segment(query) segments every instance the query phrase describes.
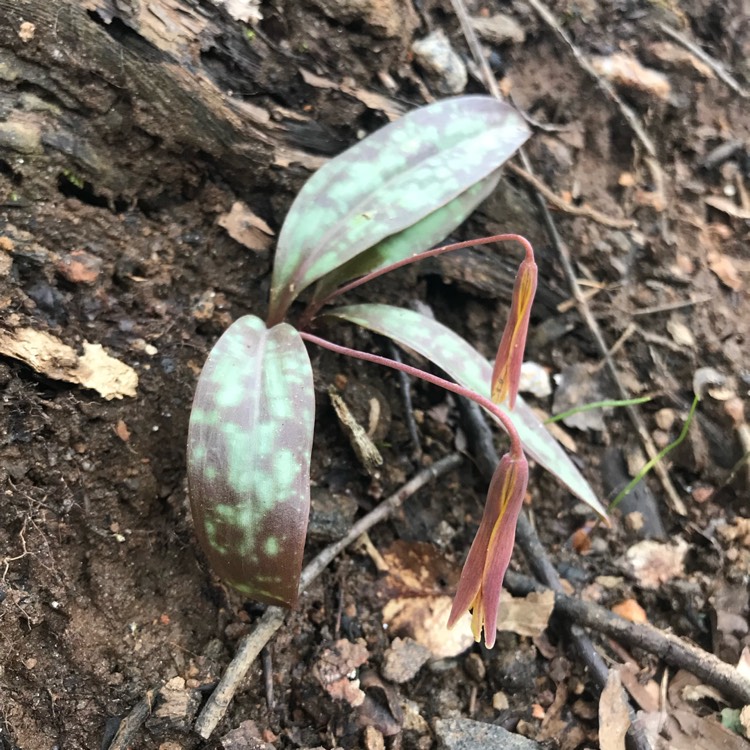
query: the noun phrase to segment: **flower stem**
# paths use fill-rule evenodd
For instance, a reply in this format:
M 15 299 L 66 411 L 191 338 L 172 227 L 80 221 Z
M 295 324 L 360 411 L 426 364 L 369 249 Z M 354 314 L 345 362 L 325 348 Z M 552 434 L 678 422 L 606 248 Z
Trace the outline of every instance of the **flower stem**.
M 415 367 L 382 356 L 340 345 L 301 330 L 300 335 L 304 340 L 335 352 L 341 354 L 398 370 L 454 393 L 472 400 L 495 416 L 502 425 L 510 439 L 510 454 L 515 458 L 523 457 L 523 452 L 520 437 L 510 418 L 494 402 L 470 389 Z
M 498 242 L 513 241 L 518 242 L 524 248 L 526 260 L 534 261 L 533 248 L 528 240 L 520 235 L 510 233 L 496 235 L 489 237 L 464 241 L 447 245 L 416 253 L 411 256 L 364 275 L 336 289 L 322 299 L 313 302 L 304 312 L 300 321 L 300 328 L 306 328 L 310 322 L 321 308 L 330 303 L 333 299 L 354 289 L 382 275 L 419 261 L 445 253 L 465 248 Z

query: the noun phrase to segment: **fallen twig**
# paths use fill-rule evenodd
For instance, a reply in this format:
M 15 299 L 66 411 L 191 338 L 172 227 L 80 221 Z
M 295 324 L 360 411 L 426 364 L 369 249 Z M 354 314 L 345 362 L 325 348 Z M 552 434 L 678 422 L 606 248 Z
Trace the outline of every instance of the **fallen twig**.
M 629 229 L 636 226 L 636 222 L 631 219 L 623 219 L 612 217 L 589 206 L 577 206 L 565 201 L 555 193 L 537 177 L 514 163 L 508 162 L 506 166 L 509 170 L 522 179 L 545 198 L 547 202 L 557 209 L 570 215 L 584 217 L 608 227 L 618 229 Z
M 411 386 L 410 379 L 405 372 L 398 370 L 396 372 L 402 397 L 404 410 L 404 416 L 413 448 L 412 455 L 417 460 L 421 457 L 422 453 L 421 441 L 413 412 L 411 393 Z M 398 362 L 402 362 L 399 350 L 391 339 L 385 339 L 388 355 L 392 359 Z
M 699 46 L 688 39 L 678 31 L 663 22 L 659 22 L 658 27 L 666 34 L 685 48 L 713 71 L 715 75 L 740 96 L 747 99 L 750 95 L 750 92 L 742 87 L 740 83 L 728 72 L 724 65 L 710 56 Z
M 144 697 L 136 704 L 128 715 L 121 722 L 116 733 L 111 742 L 108 746 L 106 750 L 127 750 L 138 743 L 133 743 L 133 738 L 153 710 L 155 700 L 158 695 L 159 690 L 149 690 Z
M 560 591 L 555 591 L 555 609 L 578 624 L 598 631 L 632 648 L 640 648 L 659 657 L 669 666 L 687 670 L 728 697 L 742 705 L 750 704 L 750 680 L 740 674 L 736 668 L 713 655 L 675 635 L 661 630 L 647 623 L 634 623 L 619 616 L 599 605 L 568 595 Z M 505 581 L 510 591 L 518 595 L 526 595 L 532 592 L 541 592 L 547 589 L 530 577 L 508 571 Z
M 204 739 L 208 739 L 225 713 L 241 681 L 260 652 L 284 622 L 288 610 L 272 606 L 265 611 L 252 632 L 241 639 L 236 654 L 196 720 L 194 731 Z M 438 461 L 433 465 L 419 472 L 395 493 L 354 524 L 346 536 L 327 547 L 310 561 L 302 572 L 299 587 L 300 592 L 304 591 L 343 550 L 376 524 L 385 519 L 409 497 L 435 478 L 457 467 L 463 461 L 459 454 L 454 453 Z
M 478 407 L 464 399 L 459 399 L 459 405 L 462 413 L 464 425 L 480 472 L 485 478 L 491 478 L 498 459 L 494 446 L 492 434 Z M 559 576 L 526 514 L 521 512 L 518 521 L 516 540 L 535 576 L 556 593 L 564 593 Z M 607 667 L 588 636 L 582 629 L 572 626 L 570 632 L 574 646 L 600 690 L 606 685 L 608 676 Z M 630 750 L 652 750 L 634 713 L 630 707 L 631 725 L 627 734 Z

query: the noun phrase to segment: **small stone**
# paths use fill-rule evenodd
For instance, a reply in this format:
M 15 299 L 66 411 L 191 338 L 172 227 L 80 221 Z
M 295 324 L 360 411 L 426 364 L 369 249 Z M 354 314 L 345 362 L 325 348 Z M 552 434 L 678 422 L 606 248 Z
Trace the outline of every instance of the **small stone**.
M 465 88 L 468 81 L 468 73 L 465 65 L 457 53 L 453 50 L 447 37 L 443 31 L 439 29 L 424 38 L 413 43 L 412 50 L 417 61 L 423 69 L 437 79 L 436 85 L 444 94 L 460 94 Z
M 429 726 L 427 722 L 421 714 L 419 705 L 414 701 L 408 700 L 404 700 L 401 706 L 403 713 L 403 719 L 402 728 L 406 731 L 413 731 L 419 734 L 427 734 L 429 731 Z
M 675 410 L 668 408 L 664 408 L 657 411 L 654 416 L 655 421 L 658 427 L 662 430 L 667 431 L 671 430 L 674 424 L 676 417 Z
M 625 515 L 625 524 L 627 529 L 634 532 L 640 531 L 644 525 L 644 518 L 642 513 L 638 511 L 634 511 Z
M 507 695 L 503 691 L 498 691 L 493 695 L 492 700 L 492 705 L 495 710 L 499 711 L 503 711 L 509 709 L 509 703 Z
M 524 42 L 526 37 L 524 28 L 512 17 L 506 14 L 498 13 L 486 18 L 480 17 L 475 17 L 471 19 L 471 23 L 479 36 L 484 40 L 492 44 L 500 45 L 508 42 L 520 44 Z
M 18 35 L 21 40 L 25 43 L 27 43 L 33 39 L 35 35 L 36 28 L 34 24 L 28 21 L 25 21 L 20 24 Z
M 486 750 L 486 748 L 503 748 L 503 750 L 541 750 L 542 746 L 536 742 L 508 731 L 501 727 L 468 719 L 459 719 L 438 720 L 434 722 L 435 733 L 439 741 L 439 747 L 445 750 Z
M 395 638 L 390 647 L 386 652 L 382 672 L 383 677 L 392 682 L 400 684 L 414 678 L 431 656 L 430 650 L 412 639 L 408 638 Z
M 469 677 L 476 682 L 482 682 L 486 675 L 486 667 L 480 655 L 476 653 L 472 652 L 467 657 L 464 663 L 464 669 Z
M 366 750 L 385 750 L 385 744 L 383 734 L 376 728 L 372 726 L 368 726 L 364 729 L 363 736 L 363 743 Z
M 95 283 L 99 277 L 102 266 L 102 261 L 97 257 L 88 253 L 83 250 L 78 249 L 62 256 L 56 265 L 56 269 L 60 276 L 71 283 L 91 285 Z

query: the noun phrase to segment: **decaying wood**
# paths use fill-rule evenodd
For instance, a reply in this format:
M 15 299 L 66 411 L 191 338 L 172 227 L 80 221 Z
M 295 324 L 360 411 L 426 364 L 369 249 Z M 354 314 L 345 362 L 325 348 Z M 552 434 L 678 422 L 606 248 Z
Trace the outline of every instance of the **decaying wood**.
M 146 3 L 113 0 L 0 0 L 0 154 L 5 165 L 35 200 L 43 196 L 46 185 L 39 177 L 66 173 L 75 184 L 89 183 L 94 192 L 108 199 L 156 198 L 168 186 L 177 193 L 198 180 L 195 170 L 218 171 L 240 193 L 268 183 L 268 170 L 297 163 L 313 169 L 323 160 L 297 147 L 294 133 L 305 119 L 280 107 L 273 95 L 295 75 L 296 68 L 257 37 L 250 42 L 243 34 L 244 28 L 206 0 L 152 0 Z M 202 55 L 211 52 L 212 66 L 205 65 Z M 254 103 L 244 100 L 250 92 Z

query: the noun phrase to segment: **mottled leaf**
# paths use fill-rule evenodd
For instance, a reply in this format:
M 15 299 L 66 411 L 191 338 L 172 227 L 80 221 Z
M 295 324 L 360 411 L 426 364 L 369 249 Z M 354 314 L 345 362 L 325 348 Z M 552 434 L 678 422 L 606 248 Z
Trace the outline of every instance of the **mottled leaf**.
M 464 192 L 449 203 L 430 214 L 413 225 L 389 237 L 355 257 L 322 278 L 315 287 L 314 300 L 322 300 L 331 292 L 349 281 L 390 265 L 437 244 L 466 219 L 483 200 L 493 192 L 500 178 L 501 170 L 497 170 Z
M 457 382 L 489 398 L 492 372 L 492 365 L 466 341 L 450 329 L 434 320 L 414 311 L 382 304 L 362 304 L 332 308 L 326 315 L 343 319 L 386 336 L 424 356 L 446 372 Z M 558 443 L 550 434 L 528 405 L 519 397 L 512 412 L 503 405 L 499 405 L 508 415 L 519 434 L 525 450 L 529 455 L 553 474 L 576 495 L 604 517 L 606 512 L 593 490 Z
M 305 346 L 296 330 L 284 322 L 267 330 L 265 323 L 255 316 L 244 316 L 231 325 L 212 349 L 198 381 L 190 418 L 187 456 L 189 491 L 196 534 L 214 570 L 227 583 L 248 596 L 266 603 L 291 606 L 296 600 L 309 512 L 309 475 L 314 423 L 314 396 L 312 370 Z
M 325 165 L 308 180 L 293 203 L 280 234 L 274 265 L 268 321 L 276 322 L 282 319 L 289 305 L 303 289 L 382 240 L 414 224 L 448 203 L 496 170 L 529 136 L 529 129 L 521 116 L 510 106 L 487 96 L 466 96 L 445 100 L 416 110 L 371 135 Z

